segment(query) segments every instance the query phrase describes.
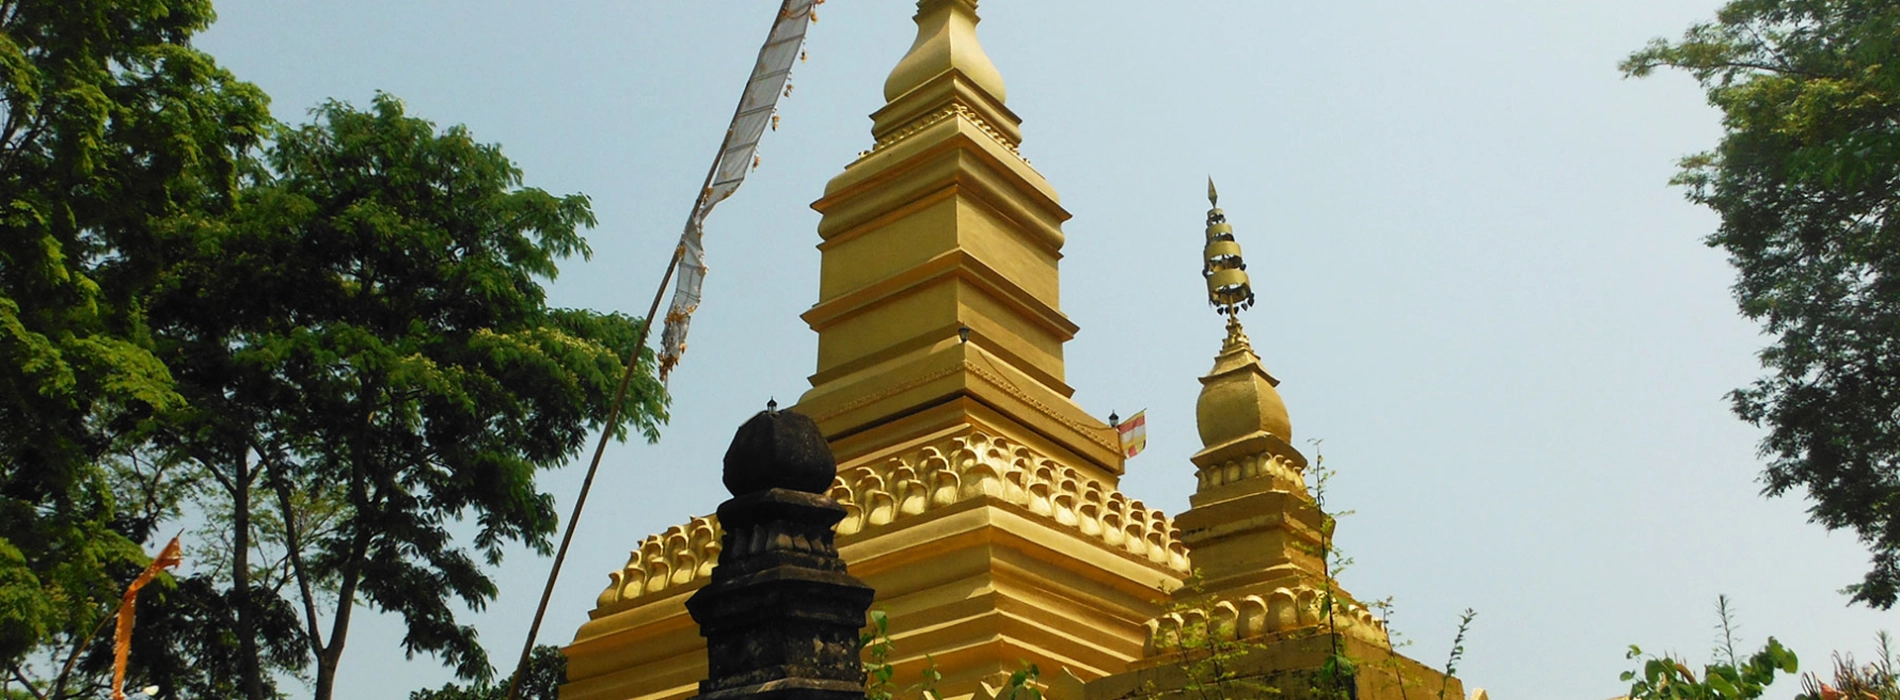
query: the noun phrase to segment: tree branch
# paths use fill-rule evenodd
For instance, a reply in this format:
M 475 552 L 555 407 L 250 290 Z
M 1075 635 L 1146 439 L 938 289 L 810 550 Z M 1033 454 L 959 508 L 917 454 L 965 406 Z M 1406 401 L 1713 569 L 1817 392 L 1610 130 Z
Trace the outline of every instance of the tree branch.
M 60 673 L 55 679 L 51 692 L 56 696 L 62 695 L 67 681 L 80 655 L 107 626 L 116 620 L 120 609 L 125 605 L 122 598 L 111 612 L 102 618 L 100 622 L 86 638 L 75 646 L 64 664 Z
M 324 651 L 321 628 L 312 584 L 300 554 L 301 543 L 298 536 L 296 519 L 292 510 L 290 488 L 277 459 L 266 460 L 265 469 L 270 472 L 268 478 L 276 494 L 285 531 L 287 555 L 291 569 L 297 582 L 304 609 L 307 637 L 314 656 L 320 658 Z
M 26 678 L 16 664 L 9 662 L 9 669 L 15 679 L 17 679 L 26 689 L 30 693 L 36 698 L 40 700 L 46 700 L 47 696 L 35 688 L 31 681 Z
M 221 472 L 212 460 L 207 459 L 202 453 L 194 453 L 192 457 L 197 462 L 218 481 L 228 494 L 235 495 L 238 490 L 237 484 Z

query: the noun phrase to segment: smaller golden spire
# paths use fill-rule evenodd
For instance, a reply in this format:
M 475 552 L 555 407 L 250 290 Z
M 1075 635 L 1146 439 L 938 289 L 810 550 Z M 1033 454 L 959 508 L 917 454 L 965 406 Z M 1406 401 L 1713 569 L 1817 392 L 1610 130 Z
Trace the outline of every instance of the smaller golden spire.
M 1219 312 L 1229 317 L 1230 325 L 1237 327 L 1236 312 L 1252 307 L 1255 299 L 1239 244 L 1234 240 L 1232 226 L 1227 223 L 1223 212 L 1218 207 L 1218 193 L 1210 176 L 1209 181 L 1209 199 L 1212 206 L 1207 214 L 1206 238 L 1203 274 L 1206 280 L 1210 304 Z
M 1209 303 L 1227 318 L 1225 339 L 1212 372 L 1201 379 L 1204 386 L 1197 405 L 1197 423 L 1204 445 L 1210 449 L 1263 434 L 1270 435 L 1283 447 L 1292 439 L 1291 426 L 1284 403 L 1275 389 L 1279 381 L 1265 370 L 1237 318 L 1238 311 L 1251 307 L 1255 300 L 1239 244 L 1234 240 L 1233 229 L 1218 206 L 1218 192 L 1210 176 L 1208 193 L 1211 206 L 1207 216 L 1203 274 L 1206 279 Z

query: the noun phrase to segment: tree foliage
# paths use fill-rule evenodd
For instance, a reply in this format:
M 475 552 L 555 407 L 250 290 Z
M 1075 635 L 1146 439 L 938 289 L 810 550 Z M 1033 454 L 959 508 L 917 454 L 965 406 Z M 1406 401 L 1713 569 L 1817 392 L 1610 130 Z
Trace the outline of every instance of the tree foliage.
M 533 650 L 518 696 L 518 700 L 558 700 L 558 687 L 566 681 L 566 658 L 556 646 L 538 645 Z M 507 692 L 512 676 L 492 683 L 475 683 L 465 687 L 451 683 L 434 690 L 419 690 L 411 692 L 408 700 L 507 700 Z
M 638 327 L 626 316 L 549 307 L 543 287 L 563 258 L 588 255 L 579 231 L 595 223 L 587 199 L 522 187 L 522 173 L 494 146 L 406 115 L 399 101 L 383 95 L 366 111 L 335 102 L 317 108 L 312 125 L 286 129 L 269 120 L 265 97 L 188 44 L 213 19 L 209 0 L 0 0 L 0 513 L 0 693 L 46 698 L 95 697 L 110 663 L 107 625 L 123 585 L 147 562 L 139 547 L 169 522 L 199 526 L 192 574 L 145 588 L 131 660 L 133 686 L 155 685 L 161 698 L 281 697 L 285 679 L 314 681 L 319 699 L 331 696 L 353 610 L 364 605 L 403 617 L 407 651 L 439 656 L 468 679 L 492 674 L 474 630 L 456 620 L 457 607 L 480 608 L 496 595 L 488 573 L 511 542 L 545 551 L 557 518 L 534 476 L 573 457 L 591 430 L 653 435 L 666 416 L 663 389 L 642 372 L 618 425 L 601 425 Z
M 0 663 L 14 677 L 27 653 L 59 639 L 77 643 L 113 607 L 120 584 L 113 574 L 144 564 L 137 542 L 149 536 L 150 524 L 121 519 L 107 462 L 128 421 L 181 405 L 166 367 L 151 353 L 139 293 L 154 274 L 149 253 L 161 232 L 228 204 L 243 151 L 254 143 L 267 119 L 263 94 L 234 78 L 187 42 L 213 18 L 209 0 L 0 0 Z
M 536 472 L 565 463 L 604 420 L 638 327 L 628 316 L 548 307 L 540 281 L 555 277 L 558 259 L 588 253 L 579 231 L 595 223 L 586 198 L 521 187 L 521 173 L 495 146 L 477 143 L 459 126 L 441 132 L 384 94 L 366 111 L 336 101 L 317 108 L 315 123 L 278 134 L 265 153 L 269 167 L 241 190 L 233 212 L 171 239 L 150 311 L 157 346 L 186 402 L 153 432 L 162 461 L 179 464 L 211 493 L 208 516 L 233 538 L 223 549 L 241 641 L 281 599 L 299 614 L 296 635 L 315 662 L 316 697 L 330 698 L 354 610 L 360 602 L 405 619 L 404 649 L 439 656 L 464 679 L 487 680 L 492 672 L 475 630 L 456 621 L 455 607 L 480 608 L 497 594 L 489 573 L 511 541 L 545 552 L 557 522 L 551 497 L 535 489 Z M 651 439 L 664 415 L 663 390 L 647 372 L 636 382 L 615 434 L 636 428 Z M 247 661 L 245 676 L 267 676 L 268 665 Z M 458 542 L 457 531 L 473 533 L 472 550 Z M 253 562 L 248 557 L 268 550 L 274 560 Z
M 1692 73 L 1723 116 L 1725 134 L 1715 150 L 1687 157 L 1675 182 L 1686 187 L 1688 199 L 1718 211 L 1722 224 L 1706 241 L 1726 251 L 1739 274 L 1733 292 L 1743 314 L 1761 323 L 1774 342 L 1759 354 L 1768 375 L 1731 395 L 1737 415 L 1766 429 L 1764 493 L 1777 496 L 1801 487 L 1812 500 L 1811 519 L 1831 529 L 1852 529 L 1872 551 L 1871 571 L 1847 589 L 1854 601 L 1889 609 L 1900 595 L 1900 210 L 1900 20 L 1900 6 L 1886 0 L 1731 0 L 1710 23 L 1695 25 L 1678 42 L 1656 41 L 1623 62 L 1626 75 L 1643 76 L 1662 66 Z
M 1642 659 L 1641 669 L 1623 672 L 1620 679 L 1631 684 L 1627 697 L 1633 700 L 1754 700 L 1761 697 L 1778 673 L 1794 675 L 1798 670 L 1798 660 L 1795 654 L 1771 637 L 1761 650 L 1743 662 L 1718 660 L 1705 666 L 1700 680 L 1685 662 L 1674 656 L 1647 656 L 1635 645 L 1630 646 L 1626 659 Z

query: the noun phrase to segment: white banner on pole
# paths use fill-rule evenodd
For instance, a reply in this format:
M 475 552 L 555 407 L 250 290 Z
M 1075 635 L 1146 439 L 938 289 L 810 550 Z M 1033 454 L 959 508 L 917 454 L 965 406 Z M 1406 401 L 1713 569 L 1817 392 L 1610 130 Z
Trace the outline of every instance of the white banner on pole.
M 784 0 L 750 77 L 708 177 L 688 219 L 679 244 L 681 255 L 673 298 L 666 313 L 659 354 L 659 373 L 664 380 L 684 353 L 691 316 L 700 303 L 702 285 L 706 271 L 702 239 L 704 222 L 714 207 L 736 191 L 755 164 L 757 148 L 766 129 L 771 125 L 777 102 L 786 92 L 791 69 L 801 54 L 814 7 L 824 0 Z

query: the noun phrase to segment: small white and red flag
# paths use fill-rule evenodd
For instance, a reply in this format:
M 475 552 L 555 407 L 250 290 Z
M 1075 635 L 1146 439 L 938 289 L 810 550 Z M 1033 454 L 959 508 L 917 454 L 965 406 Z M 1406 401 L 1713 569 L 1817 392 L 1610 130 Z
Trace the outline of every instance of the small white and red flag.
M 1118 424 L 1116 428 L 1119 434 L 1120 445 L 1125 457 L 1133 458 L 1146 448 L 1145 409 Z

